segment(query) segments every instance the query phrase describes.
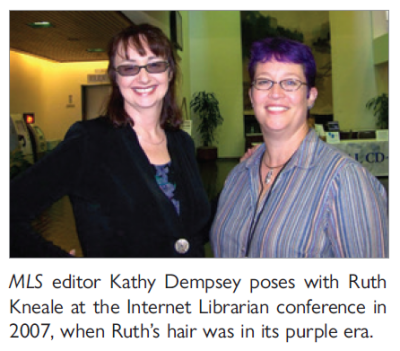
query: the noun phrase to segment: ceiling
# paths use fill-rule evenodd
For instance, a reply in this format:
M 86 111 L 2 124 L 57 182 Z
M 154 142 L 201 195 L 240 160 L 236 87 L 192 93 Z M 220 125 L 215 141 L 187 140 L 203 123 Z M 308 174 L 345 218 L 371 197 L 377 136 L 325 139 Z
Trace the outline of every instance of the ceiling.
M 133 23 L 133 21 L 120 11 L 10 11 L 10 49 L 20 52 L 30 54 L 58 62 L 73 62 L 107 60 L 107 49 L 108 43 L 112 36 L 122 29 Z M 39 21 L 48 21 L 52 23 L 53 27 L 49 28 L 32 28 L 27 24 Z M 96 49 L 101 48 L 105 50 L 104 52 L 89 52 L 88 49 Z

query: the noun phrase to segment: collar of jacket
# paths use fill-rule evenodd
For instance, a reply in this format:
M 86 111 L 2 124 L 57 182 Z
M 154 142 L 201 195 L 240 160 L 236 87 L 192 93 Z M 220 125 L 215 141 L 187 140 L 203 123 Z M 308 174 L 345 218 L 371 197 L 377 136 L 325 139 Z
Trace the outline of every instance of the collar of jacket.
M 310 129 L 306 136 L 301 143 L 300 146 L 291 158 L 289 162 L 283 171 L 287 171 L 294 167 L 297 167 L 306 169 L 314 167 L 316 161 L 318 161 L 317 157 L 320 143 L 323 143 L 313 129 Z M 247 169 L 258 168 L 261 161 L 261 158 L 264 153 L 266 149 L 265 143 L 263 143 L 248 160 L 243 161 L 244 167 Z

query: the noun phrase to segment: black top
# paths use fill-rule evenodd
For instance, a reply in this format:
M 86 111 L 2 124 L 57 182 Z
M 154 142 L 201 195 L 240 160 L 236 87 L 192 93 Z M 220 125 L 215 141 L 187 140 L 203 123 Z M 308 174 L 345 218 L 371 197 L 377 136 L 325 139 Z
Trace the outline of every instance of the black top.
M 155 171 L 139 144 L 136 134 L 130 126 L 119 128 L 114 128 L 105 116 L 93 120 L 75 123 L 68 132 L 63 142 L 52 152 L 11 182 L 10 203 L 10 257 L 38 257 L 69 256 L 69 254 L 44 239 L 31 228 L 31 221 L 45 209 L 64 195 L 69 195 L 72 204 L 80 243 L 85 257 L 199 257 L 204 256 L 203 244 L 207 241 L 210 218 L 210 206 L 198 170 L 193 142 L 189 135 L 182 131 L 166 131 L 168 148 L 171 159 L 171 167 L 176 185 L 175 197 L 180 203 L 180 214 L 178 215 L 173 205 L 160 188 L 155 179 Z M 189 250 L 185 253 L 178 253 L 175 247 L 176 240 L 185 238 L 189 243 Z

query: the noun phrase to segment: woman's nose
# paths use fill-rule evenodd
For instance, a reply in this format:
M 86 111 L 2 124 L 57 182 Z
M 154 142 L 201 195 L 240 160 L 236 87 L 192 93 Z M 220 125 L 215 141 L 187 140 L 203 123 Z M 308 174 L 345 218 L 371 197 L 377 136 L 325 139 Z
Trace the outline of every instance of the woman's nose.
M 144 83 L 148 82 L 150 78 L 148 73 L 145 67 L 142 67 L 137 75 L 137 78 L 139 82 Z
M 284 95 L 284 91 L 283 89 L 278 82 L 275 82 L 272 87 L 268 90 L 270 96 L 273 97 L 280 97 Z

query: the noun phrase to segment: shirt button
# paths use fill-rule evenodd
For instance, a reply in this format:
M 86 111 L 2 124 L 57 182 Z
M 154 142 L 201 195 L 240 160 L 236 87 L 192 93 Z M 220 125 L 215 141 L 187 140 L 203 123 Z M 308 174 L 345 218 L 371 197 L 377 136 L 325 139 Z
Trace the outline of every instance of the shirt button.
M 188 241 L 186 239 L 182 238 L 176 241 L 174 247 L 177 253 L 183 254 L 187 253 L 190 247 L 190 245 Z

